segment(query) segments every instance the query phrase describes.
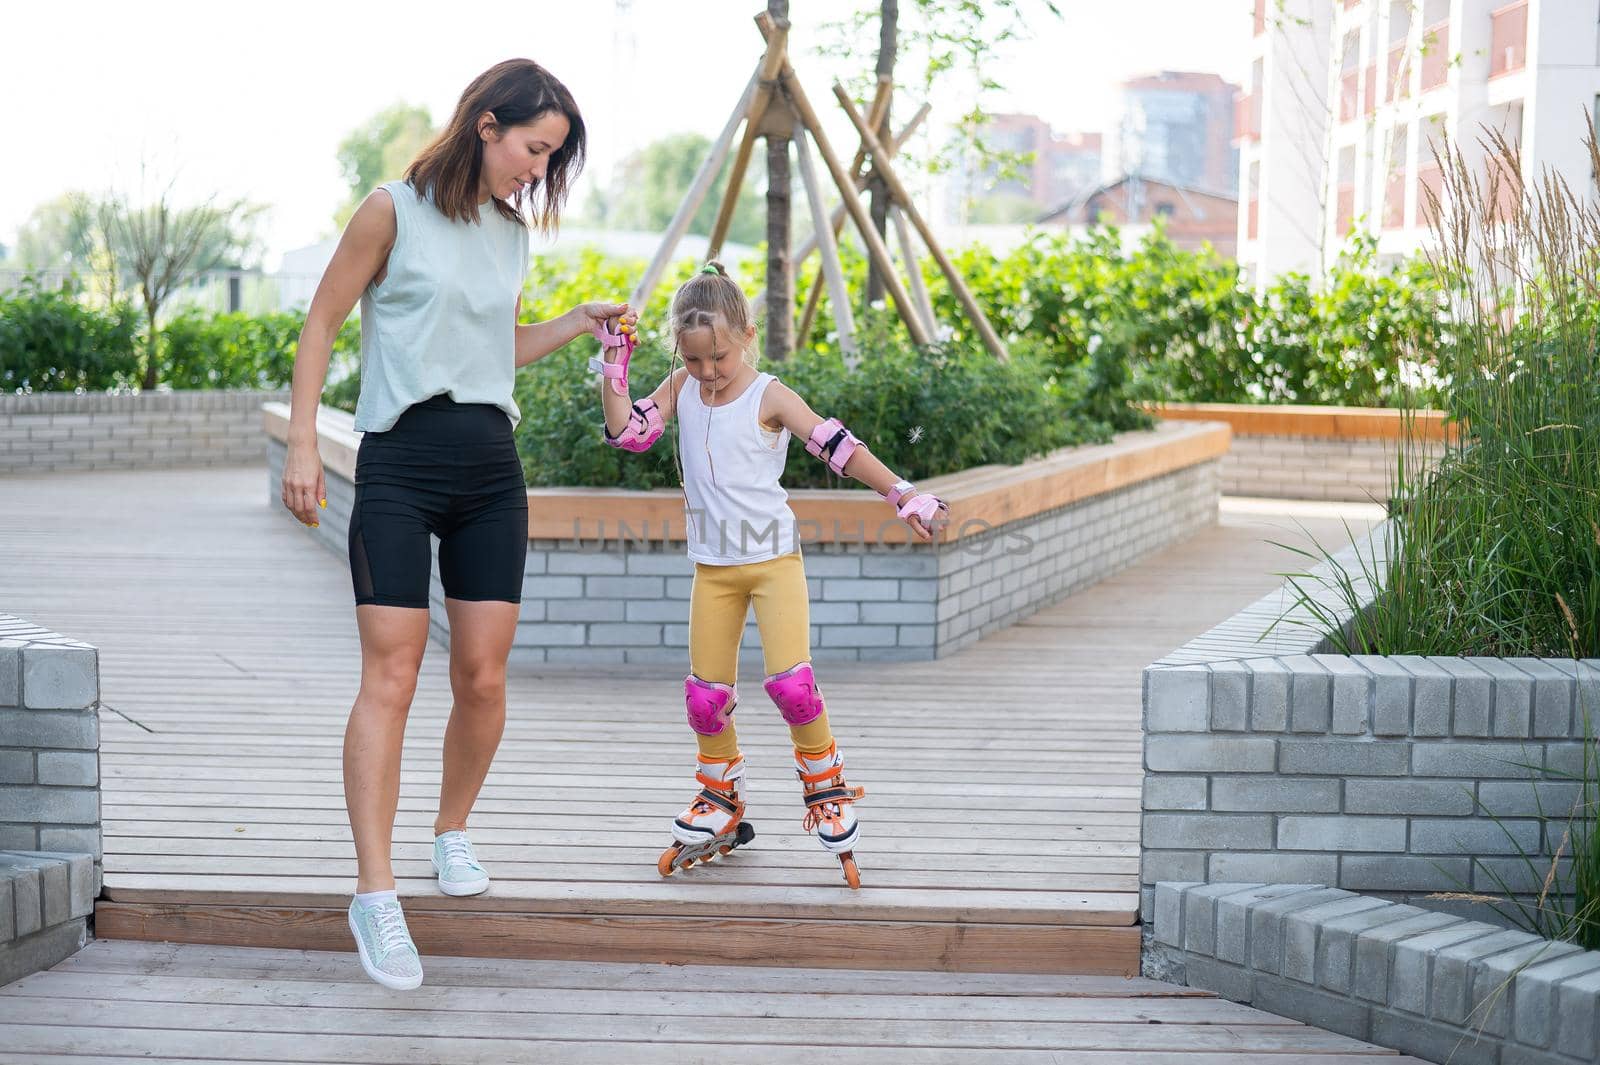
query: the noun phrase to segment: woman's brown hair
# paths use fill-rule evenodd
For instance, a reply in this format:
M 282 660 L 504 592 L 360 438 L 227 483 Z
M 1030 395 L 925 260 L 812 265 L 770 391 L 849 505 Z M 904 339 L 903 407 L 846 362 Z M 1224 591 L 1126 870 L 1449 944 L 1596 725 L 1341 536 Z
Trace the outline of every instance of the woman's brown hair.
M 484 145 L 476 126 L 483 112 L 491 112 L 499 130 L 532 122 L 547 114 L 562 114 L 571 125 L 564 143 L 550 157 L 543 179 L 518 192 L 510 204 L 494 196 L 490 201 L 501 215 L 524 226 L 530 220 L 543 233 L 557 228 L 560 210 L 585 159 L 586 132 L 583 120 L 569 89 L 541 66 L 529 59 L 512 59 L 497 64 L 475 78 L 464 91 L 446 128 L 410 163 L 405 176 L 422 197 L 431 197 L 438 210 L 450 218 L 464 222 L 478 222 L 478 191 Z

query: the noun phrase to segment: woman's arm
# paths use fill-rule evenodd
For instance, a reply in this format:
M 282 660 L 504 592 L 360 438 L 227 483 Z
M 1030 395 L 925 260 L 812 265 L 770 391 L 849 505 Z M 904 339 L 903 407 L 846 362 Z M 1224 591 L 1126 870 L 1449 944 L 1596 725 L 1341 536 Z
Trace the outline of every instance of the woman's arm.
M 291 386 L 291 410 L 285 467 L 282 482 L 282 502 L 304 524 L 316 526 L 318 508 L 325 500 L 325 481 L 317 445 L 317 413 L 335 338 L 365 288 L 383 275 L 397 233 L 394 203 L 388 191 L 379 188 L 366 198 L 351 218 L 313 297 L 297 347 Z
M 579 305 L 557 318 L 526 325 L 518 324 L 515 328 L 515 365 L 520 368 L 542 359 L 580 336 L 590 333 L 593 326 L 608 319 L 630 316 L 630 324 L 633 319 L 627 303 L 592 302 Z M 521 301 L 519 296 L 516 307 L 516 318 L 520 321 Z

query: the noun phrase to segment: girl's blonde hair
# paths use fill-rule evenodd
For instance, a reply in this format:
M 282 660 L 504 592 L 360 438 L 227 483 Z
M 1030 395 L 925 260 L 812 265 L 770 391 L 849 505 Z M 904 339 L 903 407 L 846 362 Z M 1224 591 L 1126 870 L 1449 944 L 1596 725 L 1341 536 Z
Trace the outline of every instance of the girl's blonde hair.
M 746 335 L 755 320 L 750 302 L 736 281 L 731 278 L 721 262 L 711 259 L 677 290 L 672 301 L 669 314 L 670 327 L 675 346 L 679 344 L 684 333 L 703 328 L 715 330 L 720 321 L 735 342 L 741 344 L 743 360 L 754 368 L 758 365 L 757 337 L 753 333 L 746 342 Z

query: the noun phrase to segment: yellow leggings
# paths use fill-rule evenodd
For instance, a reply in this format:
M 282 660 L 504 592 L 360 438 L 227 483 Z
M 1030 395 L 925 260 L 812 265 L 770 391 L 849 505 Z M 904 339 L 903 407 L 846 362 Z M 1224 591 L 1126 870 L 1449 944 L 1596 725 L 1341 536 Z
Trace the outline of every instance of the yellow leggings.
M 736 681 L 739 650 L 749 609 L 753 602 L 762 645 L 765 672 L 769 677 L 810 659 L 808 590 L 801 556 L 798 552 L 757 563 L 721 566 L 696 563 L 691 596 L 689 643 L 691 673 L 705 681 L 733 685 Z M 789 727 L 796 749 L 812 756 L 826 752 L 833 742 L 826 711 L 808 724 Z M 700 753 L 707 760 L 730 761 L 739 751 L 735 726 L 732 720 L 716 735 L 697 734 Z

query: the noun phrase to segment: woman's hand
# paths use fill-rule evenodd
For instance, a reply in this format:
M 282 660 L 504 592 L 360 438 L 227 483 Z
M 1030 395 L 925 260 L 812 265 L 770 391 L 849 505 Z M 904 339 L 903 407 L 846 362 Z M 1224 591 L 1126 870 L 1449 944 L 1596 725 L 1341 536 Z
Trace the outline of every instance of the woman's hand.
M 593 331 L 598 326 L 603 327 L 606 322 L 613 320 L 618 322 L 617 331 L 630 333 L 635 331 L 638 319 L 638 315 L 632 311 L 627 303 L 591 302 L 577 305 L 569 312 L 579 335 Z M 613 361 L 609 357 L 614 349 L 608 348 L 606 352 L 608 361 Z
M 305 525 L 315 527 L 319 526 L 319 509 L 326 506 L 326 491 L 323 466 L 315 443 L 289 445 L 282 480 L 281 497 L 285 506 Z

